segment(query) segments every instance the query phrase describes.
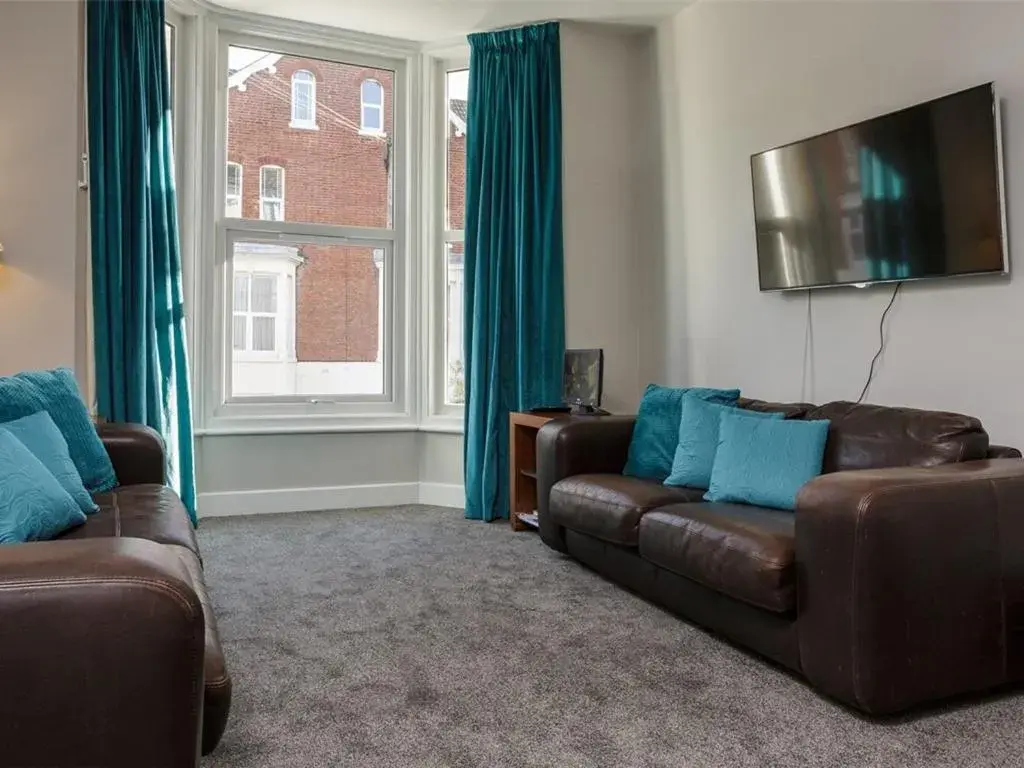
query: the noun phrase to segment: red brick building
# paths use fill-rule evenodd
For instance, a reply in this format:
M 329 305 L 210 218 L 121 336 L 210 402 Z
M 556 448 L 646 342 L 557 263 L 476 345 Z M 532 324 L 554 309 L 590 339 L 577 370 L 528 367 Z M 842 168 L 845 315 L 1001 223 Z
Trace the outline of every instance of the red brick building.
M 390 71 L 266 53 L 262 58 L 232 74 L 228 99 L 228 204 L 243 218 L 368 227 L 387 227 L 391 213 L 391 137 L 393 133 L 393 75 Z M 371 248 L 308 245 L 301 247 L 295 282 L 295 356 L 298 362 L 371 362 L 377 360 L 380 273 Z
M 394 73 L 388 70 L 232 48 L 229 65 L 226 216 L 377 228 L 387 227 L 393 214 Z M 311 245 L 297 247 L 245 246 L 235 251 L 235 363 L 263 364 L 261 376 L 269 376 L 267 363 L 380 363 L 383 253 L 367 247 Z M 449 117 L 448 229 L 463 228 L 465 161 L 465 100 L 452 101 Z M 274 283 L 272 299 L 267 296 L 268 265 L 272 256 L 284 265 L 281 280 Z M 292 384 L 267 384 L 268 390 L 304 391 L 292 373 Z M 451 251 L 461 270 L 460 242 Z M 457 337 L 449 336 L 461 348 L 461 315 Z

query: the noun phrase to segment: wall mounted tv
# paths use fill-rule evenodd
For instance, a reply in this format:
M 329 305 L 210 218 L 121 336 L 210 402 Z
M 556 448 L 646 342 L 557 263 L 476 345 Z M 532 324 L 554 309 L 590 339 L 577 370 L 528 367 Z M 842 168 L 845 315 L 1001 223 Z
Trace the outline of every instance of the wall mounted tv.
M 754 155 L 751 162 L 760 289 L 766 291 L 1008 272 L 998 103 L 990 83 Z

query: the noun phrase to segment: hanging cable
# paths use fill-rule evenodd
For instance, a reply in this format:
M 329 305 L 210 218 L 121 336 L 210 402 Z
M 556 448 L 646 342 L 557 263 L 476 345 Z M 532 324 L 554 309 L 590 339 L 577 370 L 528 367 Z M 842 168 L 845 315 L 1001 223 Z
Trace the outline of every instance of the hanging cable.
M 875 373 L 875 367 L 884 350 L 886 342 L 885 333 L 885 322 L 888 315 L 893 306 L 897 296 L 903 284 L 901 281 L 896 284 L 890 299 L 886 307 L 881 316 L 879 324 L 879 347 L 871 362 L 868 376 L 860 395 L 856 401 L 857 405 L 861 403 L 866 395 L 874 377 Z

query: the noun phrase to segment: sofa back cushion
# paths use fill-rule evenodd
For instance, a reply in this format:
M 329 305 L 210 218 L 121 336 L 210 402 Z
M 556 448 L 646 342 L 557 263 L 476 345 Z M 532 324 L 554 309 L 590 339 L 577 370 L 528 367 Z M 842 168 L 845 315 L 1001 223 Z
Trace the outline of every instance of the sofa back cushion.
M 785 419 L 803 419 L 808 412 L 817 406 L 809 403 L 783 403 L 740 397 L 736 403 L 736 407 L 755 412 L 764 413 L 781 413 Z
M 978 419 L 961 414 L 837 401 L 813 408 L 803 417 L 809 420 L 829 420 L 830 426 L 822 471 L 826 473 L 838 471 L 907 466 L 924 467 L 986 458 L 989 441 L 988 436 Z
M 738 389 L 726 390 L 700 387 L 682 388 L 665 387 L 651 383 L 647 386 L 639 407 L 628 451 L 627 461 L 622 473 L 629 476 L 662 482 L 670 475 L 678 439 L 682 408 L 683 396 L 698 397 L 707 401 L 733 405 L 741 393 Z

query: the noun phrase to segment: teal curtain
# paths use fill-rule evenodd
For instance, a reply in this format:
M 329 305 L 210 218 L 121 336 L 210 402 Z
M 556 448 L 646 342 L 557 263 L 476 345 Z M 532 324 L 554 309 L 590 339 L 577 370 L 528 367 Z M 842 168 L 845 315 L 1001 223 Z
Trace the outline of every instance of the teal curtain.
M 130 2 L 87 0 L 87 40 L 91 229 L 96 378 L 99 415 L 109 420 L 144 423 L 156 429 L 167 443 L 169 483 L 179 492 L 195 523 L 195 493 L 190 398 L 172 150 L 171 106 L 164 33 L 164 8 L 162 0 L 137 0 Z
M 508 421 L 510 411 L 560 403 L 562 367 L 565 344 L 562 223 L 561 134 L 561 77 L 558 23 L 551 23 L 469 36 L 471 51 L 468 100 L 465 250 L 465 462 L 466 518 L 488 520 L 509 517 Z

